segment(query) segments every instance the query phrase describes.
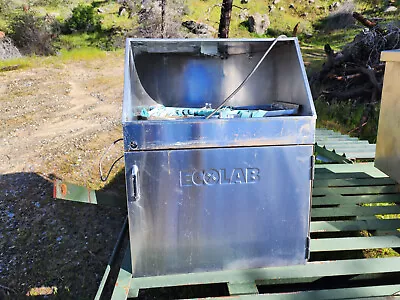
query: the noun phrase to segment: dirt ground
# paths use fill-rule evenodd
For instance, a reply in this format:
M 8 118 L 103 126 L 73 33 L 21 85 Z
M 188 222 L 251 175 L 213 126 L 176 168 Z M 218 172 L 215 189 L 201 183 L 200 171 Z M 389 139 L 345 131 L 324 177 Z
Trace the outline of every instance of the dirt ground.
M 93 299 L 122 225 L 126 214 L 125 209 L 113 208 L 56 200 L 52 198 L 52 179 L 56 178 L 95 188 L 102 187 L 98 174 L 98 158 L 111 142 L 122 136 L 121 117 L 123 90 L 123 54 L 112 53 L 103 59 L 92 61 L 79 61 L 0 73 L 0 245 L 0 299 L 23 299 L 32 287 L 56 287 L 56 299 Z M 115 152 L 122 152 L 122 147 Z M 119 170 L 123 168 L 120 163 Z

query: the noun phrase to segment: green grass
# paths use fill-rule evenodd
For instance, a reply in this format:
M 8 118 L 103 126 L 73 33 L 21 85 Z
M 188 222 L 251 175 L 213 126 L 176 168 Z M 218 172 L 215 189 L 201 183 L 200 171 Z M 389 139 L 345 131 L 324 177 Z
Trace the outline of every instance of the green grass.
M 327 1 L 317 0 L 312 6 L 308 4 L 308 1 L 296 1 L 282 0 L 278 3 L 273 11 L 269 12 L 268 6 L 272 4 L 272 0 L 249 1 L 247 4 L 233 3 L 241 8 L 233 7 L 230 28 L 230 37 L 258 37 L 255 35 L 250 34 L 239 18 L 239 14 L 245 9 L 251 15 L 257 12 L 261 14 L 268 14 L 271 24 L 267 34 L 260 37 L 271 36 L 276 36 L 280 34 L 292 35 L 293 28 L 297 23 L 301 23 L 299 33 L 308 33 L 310 34 L 314 32 L 314 24 L 328 16 L 330 12 L 328 8 L 334 1 L 329 0 Z M 217 29 L 220 16 L 220 5 L 221 1 L 217 0 L 188 0 L 187 3 L 189 13 L 184 18 L 184 20 L 193 20 L 199 22 L 205 23 Z M 295 5 L 295 9 L 288 8 L 291 3 Z M 365 8 L 364 1 L 359 1 Z M 279 10 L 282 6 L 283 10 Z
M 317 34 L 307 40 L 303 40 L 302 44 L 308 46 L 319 47 L 323 50 L 324 45 L 329 43 L 333 50 L 337 51 L 341 50 L 343 46 L 352 41 L 357 34 L 361 32 L 361 29 L 357 28 L 351 28 L 347 29 L 341 29 L 330 32 L 326 34 Z
M 76 48 L 81 48 L 88 47 L 89 41 L 90 38 L 93 37 L 93 34 L 85 33 L 74 33 L 76 34 L 60 35 L 59 37 L 59 41 L 55 42 L 57 46 L 67 50 L 70 50 Z
M 60 53 L 59 57 L 63 62 L 67 62 L 71 60 L 75 61 L 79 60 L 80 61 L 86 61 L 105 58 L 107 56 L 107 52 L 93 47 L 84 47 L 84 48 L 69 50 L 71 51 L 65 50 L 61 50 Z
M 101 6 L 101 9 L 105 12 L 100 15 L 103 16 L 102 28 L 107 29 L 112 27 L 115 26 L 128 29 L 133 27 L 134 25 L 134 19 L 129 19 L 127 14 L 124 15 L 120 17 L 118 16 L 118 12 L 120 5 L 117 3 L 113 2 L 109 2 L 104 5 Z
M 26 68 L 32 67 L 34 64 L 34 62 L 35 58 L 31 57 L 20 57 L 22 58 L 17 58 L 5 60 L 0 60 L 0 72 L 8 71 L 11 68 L 21 69 Z
M 43 57 L 37 56 L 23 57 L 14 59 L 4 60 L 0 60 L 0 72 L 4 72 L 16 69 L 21 69 L 39 67 L 45 66 L 60 67 L 64 64 L 73 61 L 91 61 L 101 59 L 105 59 L 111 55 L 123 56 L 123 48 L 115 51 L 104 51 L 94 47 L 84 47 L 70 50 L 62 49 L 57 56 Z
M 8 27 L 8 21 L 3 17 L 5 16 L 0 16 L 0 31 L 7 31 Z

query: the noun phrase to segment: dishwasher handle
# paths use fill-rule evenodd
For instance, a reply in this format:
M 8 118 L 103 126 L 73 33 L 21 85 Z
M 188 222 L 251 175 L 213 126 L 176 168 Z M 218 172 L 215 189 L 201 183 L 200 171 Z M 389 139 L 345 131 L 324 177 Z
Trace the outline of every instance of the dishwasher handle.
M 132 200 L 130 201 L 138 201 L 140 197 L 139 178 L 139 169 L 137 165 L 133 165 L 131 173 L 131 194 L 129 198 Z

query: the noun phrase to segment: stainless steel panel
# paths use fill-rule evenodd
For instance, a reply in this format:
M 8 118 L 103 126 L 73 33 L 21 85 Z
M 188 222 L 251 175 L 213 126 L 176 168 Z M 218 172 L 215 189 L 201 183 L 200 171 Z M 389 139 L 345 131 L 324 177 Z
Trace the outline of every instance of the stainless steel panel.
M 164 121 L 138 121 L 125 124 L 123 128 L 124 132 L 124 141 L 126 151 L 130 150 L 130 144 L 133 142 L 136 146 L 135 150 L 198 148 L 245 146 L 253 146 L 276 145 L 314 144 L 315 128 L 315 117 L 304 117 L 286 116 L 284 117 L 277 117 L 253 119 L 214 119 L 206 120 L 202 119 L 195 121 L 187 122 L 182 120 Z
M 133 273 L 134 277 L 151 276 L 180 273 L 302 264 L 306 262 L 306 242 L 309 230 L 312 146 L 276 146 L 272 147 L 254 147 L 132 152 L 125 154 L 129 220 Z
M 399 131 L 400 123 L 400 91 L 399 87 L 400 77 L 400 50 L 395 50 L 391 51 L 386 51 L 382 52 L 382 60 L 386 61 L 386 64 L 381 103 L 376 150 L 375 166 L 395 180 L 400 183 L 400 135 Z

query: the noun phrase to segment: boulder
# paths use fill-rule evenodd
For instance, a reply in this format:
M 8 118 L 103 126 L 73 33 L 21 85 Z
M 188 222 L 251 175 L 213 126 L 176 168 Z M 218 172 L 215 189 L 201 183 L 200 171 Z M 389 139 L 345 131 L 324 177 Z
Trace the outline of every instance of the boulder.
M 245 9 L 243 10 L 239 13 L 239 17 L 240 21 L 243 21 L 241 22 L 248 20 L 248 10 Z
M 338 2 L 334 2 L 333 4 L 329 5 L 329 10 L 335 10 L 340 7 L 340 3 Z
M 119 9 L 118 14 L 118 16 L 123 16 L 126 12 L 126 8 L 123 6 L 122 5 Z
M 264 14 L 264 15 L 257 13 L 248 17 L 249 30 L 250 32 L 254 32 L 260 35 L 265 34 L 266 31 L 270 25 L 270 21 L 268 15 Z
M 191 32 L 195 34 L 204 35 L 211 34 L 215 32 L 216 32 L 216 30 L 206 24 L 202 23 L 198 23 L 192 20 L 188 20 L 190 21 L 186 21 L 182 22 L 182 26 L 183 26 L 189 30 Z
M 390 12 L 394 12 L 397 11 L 397 7 L 393 6 L 390 6 L 386 8 L 384 12 L 386 13 Z

